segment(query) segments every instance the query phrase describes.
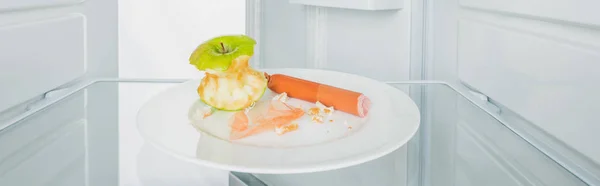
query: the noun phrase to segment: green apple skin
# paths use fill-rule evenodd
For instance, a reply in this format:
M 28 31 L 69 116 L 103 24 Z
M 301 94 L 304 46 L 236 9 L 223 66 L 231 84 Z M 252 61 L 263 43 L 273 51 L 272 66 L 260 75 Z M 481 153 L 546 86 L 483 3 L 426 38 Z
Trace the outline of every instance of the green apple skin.
M 199 45 L 192 54 L 189 59 L 190 64 L 194 65 L 198 70 L 203 71 L 208 69 L 216 71 L 223 71 L 228 69 L 234 59 L 242 55 L 254 56 L 254 47 L 257 42 L 251 37 L 244 35 L 223 35 L 211 39 Z

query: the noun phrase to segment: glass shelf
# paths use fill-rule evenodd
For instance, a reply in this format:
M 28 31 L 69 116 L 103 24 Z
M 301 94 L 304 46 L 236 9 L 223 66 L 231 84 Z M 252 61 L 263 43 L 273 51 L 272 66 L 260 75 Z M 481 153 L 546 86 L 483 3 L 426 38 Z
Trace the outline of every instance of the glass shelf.
M 291 174 L 277 175 L 238 173 L 201 167 L 177 160 L 146 144 L 136 131 L 135 118 L 137 111 L 145 101 L 160 91 L 177 84 L 181 80 L 107 80 L 92 82 L 69 91 L 64 95 L 58 95 L 59 101 L 49 101 L 32 108 L 24 114 L 0 121 L 0 185 L 54 186 L 109 185 L 133 186 L 142 185 L 286 185 L 294 186 L 313 185 L 415 185 L 447 186 L 452 185 L 467 186 L 496 185 L 500 186 L 513 185 L 591 185 L 581 180 L 586 180 L 563 164 L 559 164 L 546 152 L 538 148 L 495 117 L 491 112 L 443 82 L 402 82 L 389 84 L 404 91 L 412 97 L 420 108 L 423 123 L 419 132 L 407 145 L 379 159 L 359 165 L 331 171 L 305 174 Z

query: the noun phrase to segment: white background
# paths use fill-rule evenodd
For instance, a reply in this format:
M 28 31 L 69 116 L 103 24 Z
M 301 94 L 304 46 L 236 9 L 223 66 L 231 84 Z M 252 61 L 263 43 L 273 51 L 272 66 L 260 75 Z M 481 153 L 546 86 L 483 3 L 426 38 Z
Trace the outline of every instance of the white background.
M 245 1 L 183 0 L 170 1 L 162 0 L 119 0 L 119 76 L 123 78 L 192 78 L 197 76 L 198 72 L 188 61 L 189 56 L 200 43 L 213 37 L 226 34 L 245 34 Z

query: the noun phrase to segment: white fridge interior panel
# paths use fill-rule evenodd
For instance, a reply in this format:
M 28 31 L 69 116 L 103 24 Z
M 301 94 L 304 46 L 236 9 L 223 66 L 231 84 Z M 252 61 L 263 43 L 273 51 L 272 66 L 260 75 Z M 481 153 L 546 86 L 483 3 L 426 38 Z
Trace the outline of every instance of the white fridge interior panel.
M 503 1 L 495 0 L 460 0 L 460 5 L 467 7 L 487 10 L 504 12 L 514 14 L 518 14 L 543 18 L 577 23 L 591 25 L 600 25 L 600 16 L 598 16 L 598 9 L 600 6 L 600 1 L 596 0 L 501 0 Z
M 260 35 L 261 67 L 268 68 L 310 68 L 327 69 L 358 74 L 379 80 L 392 81 L 409 80 L 411 55 L 411 45 L 419 41 L 411 40 L 412 5 L 410 1 L 402 1 L 405 7 L 402 11 L 366 11 L 325 7 L 305 6 L 279 1 L 260 1 L 263 2 Z
M 0 2 L 0 11 L 15 10 L 20 9 L 37 7 L 50 6 L 64 5 L 80 3 L 86 1 L 84 0 L 3 0 L 1 1 Z
M 81 156 L 74 158 L 70 165 L 61 171 L 61 173 L 54 179 L 46 183 L 46 186 L 79 186 L 86 185 L 86 181 L 87 179 L 85 174 L 87 169 L 85 156 L 81 155 Z
M 62 18 L 51 19 L 30 23 L 0 27 L 0 51 L 11 51 L 9 52 L 0 52 L 0 68 L 2 72 L 0 76 L 0 111 L 4 110 L 23 102 L 75 79 L 85 74 L 86 69 L 85 54 L 85 19 L 83 15 L 79 14 L 73 14 Z
M 405 80 L 409 78 L 410 70 L 410 49 L 411 45 L 410 28 L 410 12 L 406 11 L 377 12 L 337 9 L 327 9 L 326 40 L 325 56 L 327 60 L 318 67 L 329 69 L 358 74 L 379 80 L 386 81 L 392 81 Z
M 82 169 L 84 164 L 85 141 L 84 112 L 85 98 L 83 93 L 79 93 L 70 98 L 60 102 L 46 112 L 6 129 L 0 133 L 0 158 L 0 168 L 0 185 L 50 185 L 55 182 L 59 185 L 62 181 L 77 182 L 80 186 L 84 177 L 76 178 L 70 178 L 69 172 L 75 169 Z M 31 175 L 39 175 L 34 179 L 23 179 L 31 177 Z
M 197 78 L 203 73 L 198 71 L 194 66 L 189 64 L 189 58 L 191 54 L 201 43 L 219 35 L 232 34 L 241 34 L 245 32 L 246 10 L 246 1 L 186 0 L 118 0 L 118 17 L 118 28 L 118 47 L 110 47 L 118 51 L 118 65 L 119 77 L 124 78 Z M 89 35 L 89 39 L 102 38 L 107 36 L 103 34 Z M 276 13 L 275 18 L 285 20 L 287 19 L 277 16 L 288 13 L 284 11 Z M 268 34 L 279 34 L 284 35 L 290 32 L 282 31 L 281 33 L 275 32 Z M 91 64 L 93 58 L 89 55 Z M 105 49 L 100 49 L 96 51 L 105 51 Z M 256 55 L 250 59 L 257 59 Z M 95 70 L 90 66 L 89 70 Z
M 472 174 L 469 178 L 478 178 L 470 181 L 490 181 L 496 179 L 500 174 L 496 174 L 493 169 L 499 169 L 503 168 L 508 175 L 513 175 L 502 180 L 492 182 L 499 185 L 516 185 L 515 183 L 506 183 L 511 180 L 515 182 L 526 183 L 521 185 L 558 185 L 581 186 L 586 185 L 571 174 L 564 171 L 562 167 L 551 160 L 535 148 L 528 144 L 520 137 L 515 134 L 489 115 L 481 113 L 484 112 L 473 105 L 465 99 L 460 99 L 457 103 L 458 113 L 461 119 L 458 135 L 456 137 L 458 142 L 457 153 L 457 158 L 464 160 L 463 164 L 471 165 L 466 167 L 459 164 L 457 166 Z M 480 159 L 482 154 L 489 155 L 489 160 L 483 161 L 478 161 L 475 159 Z M 473 185 L 489 185 L 492 183 L 479 183 Z M 484 167 L 480 169 L 468 168 L 478 166 Z M 482 152 L 476 152 L 478 148 Z
M 77 94 L 68 99 L 64 100 L 57 104 L 54 108 L 50 109 L 45 113 L 34 118 L 30 118 L 27 122 L 20 123 L 6 129 L 0 133 L 0 157 L 7 158 L 12 161 L 0 161 L 1 167 L 12 167 L 6 165 L 11 164 L 16 165 L 28 157 L 35 152 L 41 147 L 63 135 L 62 133 L 69 133 L 78 127 L 71 127 L 78 121 L 85 117 L 84 109 L 85 99 L 83 94 Z M 11 170 L 0 169 L 0 178 L 3 178 L 3 174 Z
M 55 183 L 60 184 L 61 179 L 68 179 L 71 175 L 68 174 L 79 166 L 79 169 L 85 165 L 85 143 L 84 121 L 79 121 L 76 123 L 72 123 L 63 130 L 58 132 L 56 138 L 51 141 L 38 141 L 35 143 L 45 143 L 33 149 L 25 149 L 36 152 L 25 157 L 28 159 L 23 160 L 17 164 L 8 172 L 0 176 L 0 185 L 16 185 L 39 186 L 61 186 L 50 184 Z M 3 161 L 10 163 L 19 158 L 8 158 Z M 84 183 L 84 176 L 78 180 L 80 185 Z M 27 179 L 32 175 L 36 175 L 36 179 Z
M 80 3 L 86 1 L 84 0 L 4 0 L 0 1 L 0 11 L 11 10 L 36 7 L 51 6 L 74 4 Z
M 481 141 L 471 135 L 472 134 L 466 131 L 464 122 L 460 122 L 457 128 L 456 139 L 457 139 L 456 154 L 456 171 L 457 171 L 455 183 L 448 185 L 473 186 L 477 186 L 484 185 L 488 186 L 525 185 L 519 178 L 515 178 L 513 170 L 503 167 L 504 162 L 500 160 L 485 148 Z M 459 179 L 458 175 L 459 172 L 466 175 L 468 179 L 466 180 Z
M 260 33 L 260 40 L 257 41 L 260 48 L 260 66 L 266 68 L 305 68 L 307 59 L 306 53 L 307 49 L 307 39 L 306 26 L 308 21 L 305 16 L 308 8 L 295 4 L 290 4 L 285 1 L 269 1 L 269 4 L 264 1 L 260 1 L 263 8 L 262 13 Z
M 575 149 L 596 161 L 600 163 L 600 148 L 592 148 L 600 138 L 596 133 L 600 130 L 600 125 L 594 125 L 600 122 L 596 112 L 600 109 L 600 100 L 593 98 L 600 93 L 596 80 L 600 78 L 600 73 L 597 73 L 600 68 L 600 51 L 598 47 L 577 42 L 571 42 L 559 35 L 551 36 L 546 36 L 516 29 L 496 26 L 482 22 L 468 21 L 459 21 L 458 50 L 458 73 L 461 80 L 517 113 Z

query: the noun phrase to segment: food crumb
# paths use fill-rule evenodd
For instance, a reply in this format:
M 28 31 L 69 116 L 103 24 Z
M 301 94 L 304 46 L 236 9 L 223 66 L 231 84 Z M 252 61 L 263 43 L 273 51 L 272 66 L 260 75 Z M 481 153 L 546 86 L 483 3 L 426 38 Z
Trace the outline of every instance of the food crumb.
M 331 116 L 333 112 L 333 107 L 327 107 L 318 101 L 315 103 L 316 107 L 308 108 L 307 114 L 311 116 L 311 120 L 316 123 L 323 123 L 325 117 L 327 117 L 327 118 Z M 333 122 L 333 120 L 328 120 L 331 122 Z
M 285 103 L 290 98 L 288 97 L 286 92 L 284 92 L 282 93 L 277 95 L 273 97 L 273 100 L 277 100 Z
M 215 109 L 211 107 L 206 106 L 201 109 L 196 110 L 195 117 L 197 119 L 203 120 L 204 119 L 210 116 L 214 113 Z
M 312 108 L 311 107 L 308 111 L 308 114 L 312 116 L 319 115 L 320 111 L 320 109 L 316 107 Z
M 298 124 L 296 123 L 292 123 L 292 124 L 276 128 L 275 131 L 278 135 L 281 135 L 298 129 Z
M 323 111 L 325 114 L 331 115 L 332 114 L 332 110 L 328 108 L 324 108 Z
M 312 121 L 318 123 L 323 123 L 323 117 L 319 115 L 313 115 L 311 118 Z
M 348 129 L 352 129 L 352 126 L 347 123 L 349 122 L 345 121 L 344 122 L 345 126 L 346 125 Z
M 321 112 L 323 112 L 329 116 L 333 115 L 334 109 L 332 106 L 328 107 L 321 103 L 321 102 L 318 101 L 314 104 L 316 104 L 317 108 L 320 108 L 318 109 L 323 111 Z

